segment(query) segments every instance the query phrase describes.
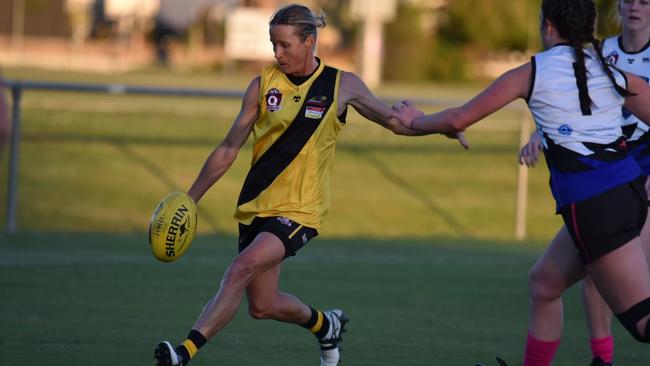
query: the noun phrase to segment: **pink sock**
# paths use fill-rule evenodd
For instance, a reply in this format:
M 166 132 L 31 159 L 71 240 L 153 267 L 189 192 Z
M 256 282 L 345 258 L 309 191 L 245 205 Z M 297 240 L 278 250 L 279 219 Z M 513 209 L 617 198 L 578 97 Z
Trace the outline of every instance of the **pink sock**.
M 612 363 L 613 359 L 614 349 L 614 341 L 613 336 L 610 336 L 602 338 L 596 339 L 591 338 L 590 343 L 593 357 L 600 357 L 604 362 L 608 363 Z
M 528 334 L 524 358 L 523 362 L 523 366 L 550 366 L 557 350 L 560 344 L 560 340 L 548 342 L 539 340 Z

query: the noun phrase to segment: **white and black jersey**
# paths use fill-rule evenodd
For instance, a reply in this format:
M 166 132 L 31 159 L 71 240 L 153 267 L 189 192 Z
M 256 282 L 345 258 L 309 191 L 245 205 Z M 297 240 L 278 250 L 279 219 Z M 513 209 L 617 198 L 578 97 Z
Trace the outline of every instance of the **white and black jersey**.
M 609 63 L 613 65 L 619 69 L 636 75 L 650 83 L 650 40 L 639 52 L 627 52 L 623 45 L 621 36 L 616 36 L 606 39 L 603 43 L 603 53 Z M 623 131 L 630 141 L 631 152 L 643 170 L 644 175 L 650 175 L 650 128 L 647 124 L 640 120 L 626 109 L 622 108 L 624 120 L 624 126 Z
M 557 204 L 558 210 L 568 204 L 578 202 L 595 196 L 618 185 L 632 181 L 641 174 L 641 169 L 624 147 L 625 139 L 622 132 L 623 118 L 621 111 L 625 98 L 618 94 L 593 49 L 584 49 L 588 91 L 592 103 L 587 114 L 581 107 L 574 68 L 575 52 L 572 46 L 561 44 L 539 54 L 532 57 L 533 74 L 531 85 L 527 101 L 538 129 L 543 135 L 544 150 L 551 175 L 551 189 Z M 613 69 L 613 73 L 618 84 L 625 88 L 627 81 L 624 74 Z
M 636 75 L 650 83 L 650 40 L 639 52 L 628 52 L 624 50 L 621 36 L 617 36 L 606 39 L 603 43 L 603 53 L 609 63 L 622 70 Z M 638 128 L 643 131 L 635 131 L 634 136 L 631 137 L 631 141 L 637 139 L 643 132 L 647 132 L 649 127 L 628 111 L 624 111 L 625 123 L 627 125 L 634 123 L 639 123 Z

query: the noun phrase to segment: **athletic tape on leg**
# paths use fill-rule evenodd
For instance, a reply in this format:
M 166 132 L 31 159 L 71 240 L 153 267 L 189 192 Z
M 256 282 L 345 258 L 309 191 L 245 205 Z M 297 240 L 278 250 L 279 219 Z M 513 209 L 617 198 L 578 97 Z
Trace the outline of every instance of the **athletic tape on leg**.
M 616 314 L 616 316 L 632 336 L 637 340 L 644 343 L 650 343 L 650 321 L 646 324 L 645 331 L 643 335 L 638 331 L 637 323 L 646 316 L 650 314 L 650 297 L 632 306 L 629 310 L 628 310 L 620 314 Z

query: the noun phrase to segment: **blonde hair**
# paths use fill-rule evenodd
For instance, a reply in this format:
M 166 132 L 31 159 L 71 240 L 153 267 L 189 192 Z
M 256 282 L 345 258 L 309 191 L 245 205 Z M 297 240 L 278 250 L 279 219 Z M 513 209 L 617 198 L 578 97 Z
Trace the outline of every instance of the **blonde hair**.
M 318 28 L 326 27 L 325 16 L 322 12 L 318 15 L 314 14 L 310 9 L 305 6 L 297 4 L 291 4 L 277 10 L 269 22 L 269 26 L 278 25 L 290 25 L 295 27 L 298 35 L 304 42 L 310 34 L 316 38 Z

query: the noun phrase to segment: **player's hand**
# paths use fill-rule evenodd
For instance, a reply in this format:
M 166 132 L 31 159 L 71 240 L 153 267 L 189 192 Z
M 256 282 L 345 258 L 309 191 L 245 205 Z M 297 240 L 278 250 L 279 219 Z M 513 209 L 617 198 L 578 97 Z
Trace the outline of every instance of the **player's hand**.
M 529 167 L 534 167 L 538 161 L 540 152 L 542 148 L 542 140 L 540 135 L 536 130 L 531 136 L 529 142 L 522 147 L 518 155 L 518 160 L 521 165 L 525 165 Z
M 462 132 L 455 132 L 457 133 L 453 133 L 445 134 L 445 136 L 451 139 L 457 139 L 460 144 L 465 150 L 469 150 L 469 144 L 465 137 L 464 133 Z
M 407 100 L 403 100 L 393 105 L 392 108 L 394 112 L 390 116 L 397 119 L 405 126 L 410 129 L 413 129 L 413 121 L 419 117 L 424 116 L 424 113 L 415 107 L 411 102 Z

